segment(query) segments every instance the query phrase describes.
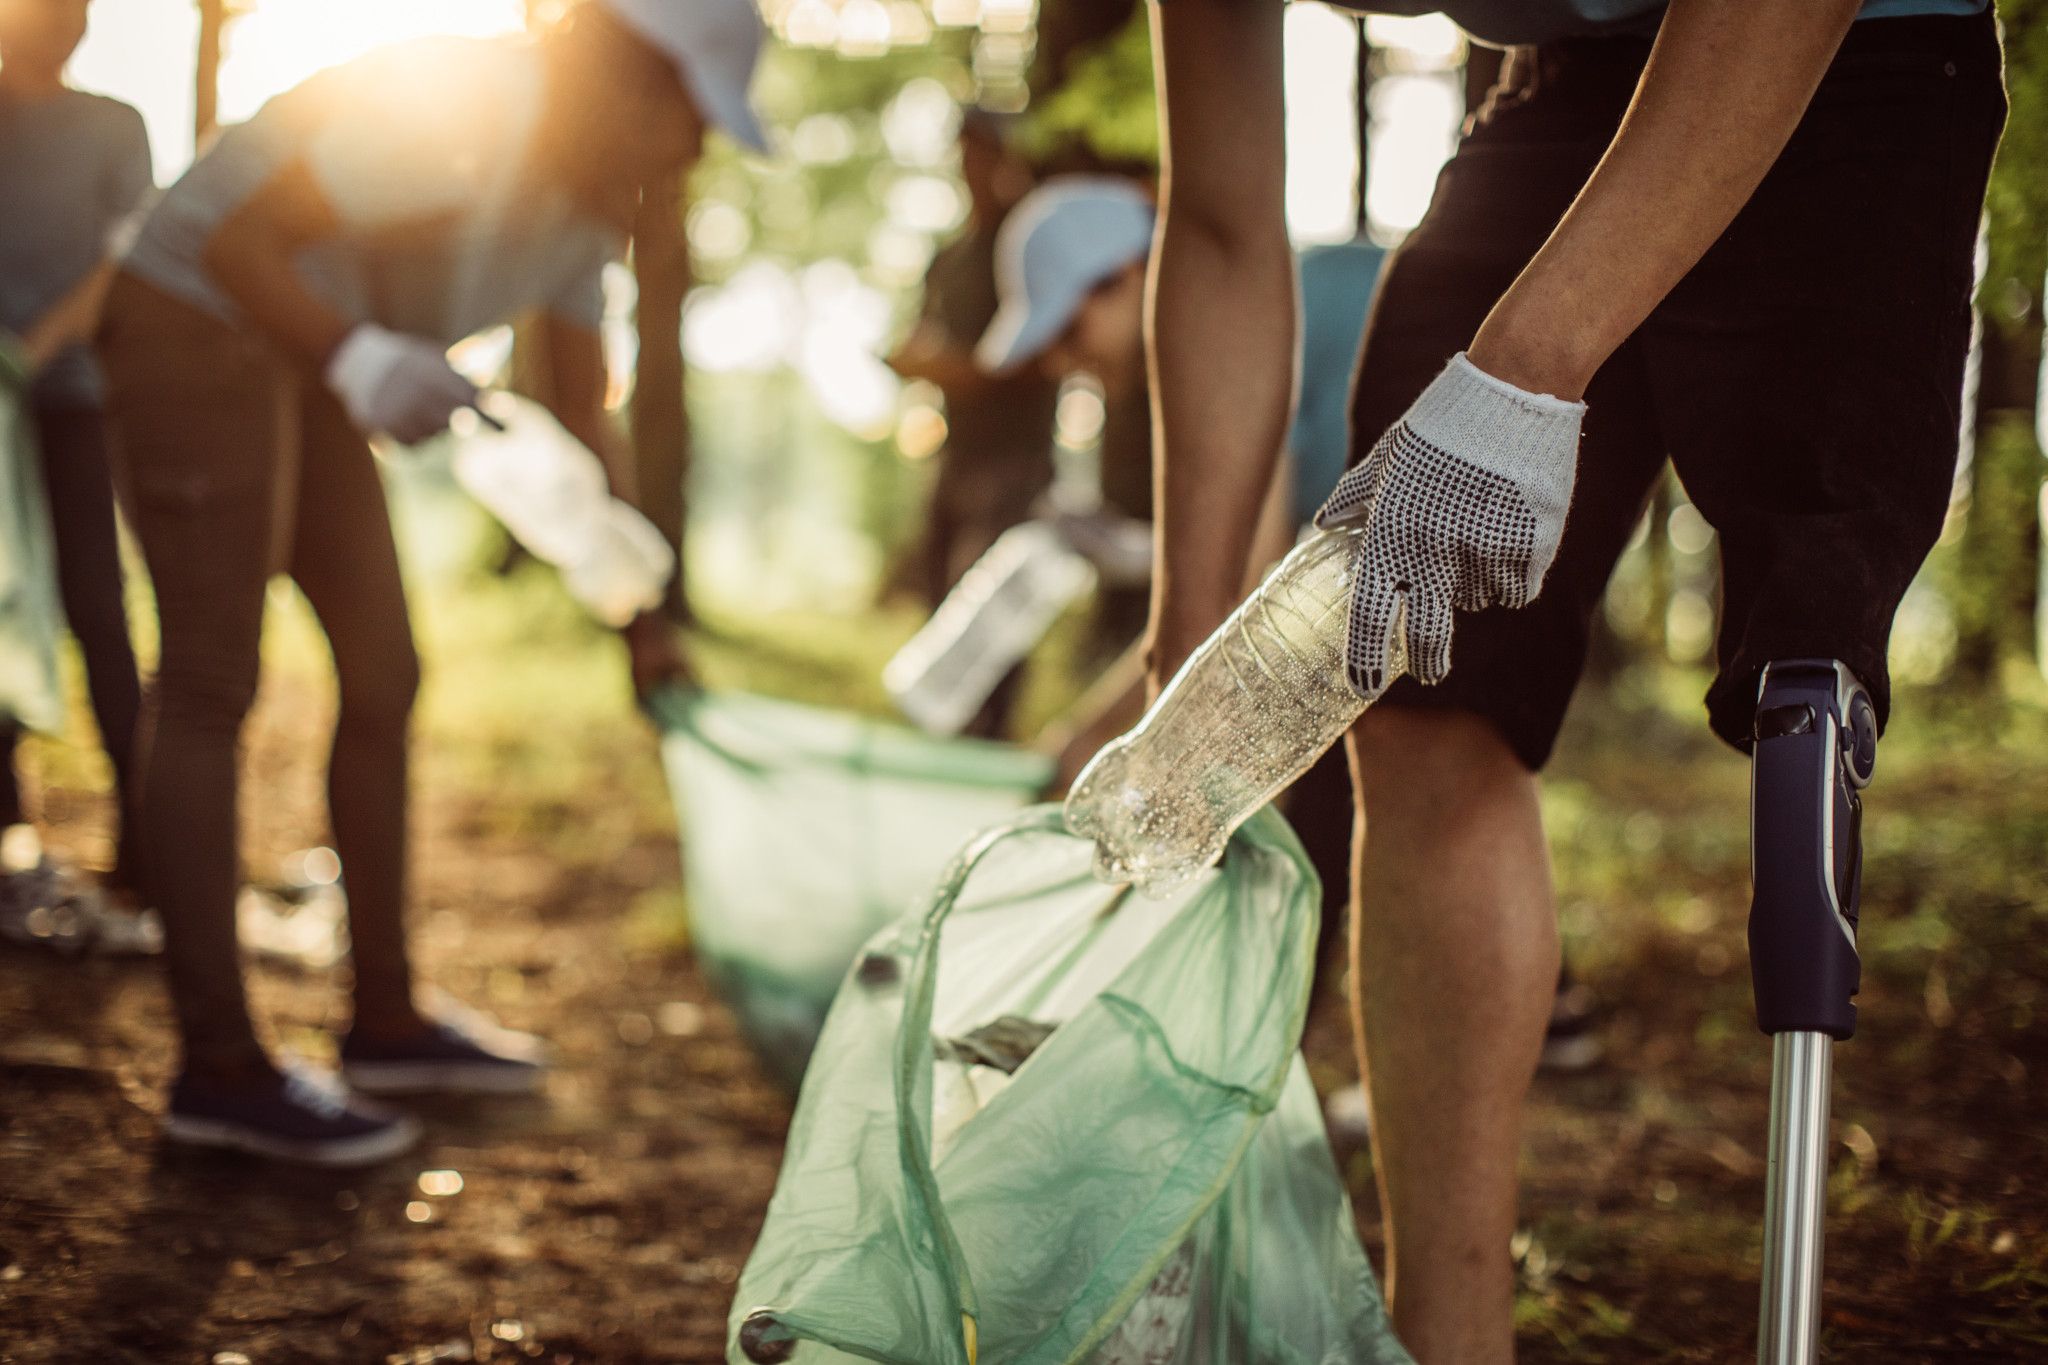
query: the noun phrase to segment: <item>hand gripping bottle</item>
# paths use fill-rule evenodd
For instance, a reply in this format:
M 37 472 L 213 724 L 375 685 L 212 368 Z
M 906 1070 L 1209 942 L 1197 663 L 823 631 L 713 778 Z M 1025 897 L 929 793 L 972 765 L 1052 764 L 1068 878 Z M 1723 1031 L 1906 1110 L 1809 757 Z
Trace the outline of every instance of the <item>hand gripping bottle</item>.
M 1135 728 L 1105 747 L 1080 774 L 1064 806 L 1069 830 L 1096 842 L 1095 874 L 1107 883 L 1134 884 L 1147 895 L 1162 895 L 1216 862 L 1236 828 L 1307 770 L 1353 723 L 1368 704 L 1350 689 L 1344 663 L 1354 553 L 1363 528 L 1319 532 L 1295 548 L 1183 666 Z

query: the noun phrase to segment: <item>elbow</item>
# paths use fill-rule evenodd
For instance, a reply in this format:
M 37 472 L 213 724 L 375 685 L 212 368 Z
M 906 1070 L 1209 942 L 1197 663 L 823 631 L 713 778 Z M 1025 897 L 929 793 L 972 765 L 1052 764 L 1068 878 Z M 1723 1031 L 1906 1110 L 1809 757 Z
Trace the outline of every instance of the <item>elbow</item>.
M 1268 210 L 1258 207 L 1262 196 L 1248 195 L 1211 198 L 1197 195 L 1167 198 L 1162 206 L 1160 240 L 1162 254 L 1171 254 L 1185 246 L 1220 268 L 1254 271 L 1277 264 L 1291 269 L 1292 254 L 1283 207 L 1277 197 Z

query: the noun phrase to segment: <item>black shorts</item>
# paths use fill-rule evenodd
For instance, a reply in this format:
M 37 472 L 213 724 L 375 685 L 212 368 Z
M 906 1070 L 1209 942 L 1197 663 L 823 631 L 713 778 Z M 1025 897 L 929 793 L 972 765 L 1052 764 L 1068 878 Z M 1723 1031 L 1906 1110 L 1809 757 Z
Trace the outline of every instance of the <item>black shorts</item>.
M 1723 577 L 1717 676 L 1706 697 L 1711 726 L 1723 739 L 1746 748 L 1761 666 L 1791 656 L 1841 659 L 1872 689 L 1881 722 L 1888 712 L 1887 638 L 1899 600 L 1939 534 L 1950 498 L 1970 330 L 1973 254 L 1988 170 L 2005 114 L 1996 26 L 1988 15 L 1858 21 L 1781 157 L 1734 223 L 1591 382 L 1575 496 L 1557 558 L 1536 603 L 1457 615 L 1450 677 L 1432 688 L 1402 678 L 1382 703 L 1463 709 L 1491 718 L 1531 770 L 1547 761 L 1583 665 L 1594 611 L 1669 457 L 1696 506 L 1718 533 Z M 1554 227 L 1614 135 L 1650 49 L 1643 39 L 1572 40 L 1519 54 L 1439 180 L 1426 218 L 1387 262 L 1362 344 L 1352 410 L 1354 460 L 1388 428 L 1475 330 Z

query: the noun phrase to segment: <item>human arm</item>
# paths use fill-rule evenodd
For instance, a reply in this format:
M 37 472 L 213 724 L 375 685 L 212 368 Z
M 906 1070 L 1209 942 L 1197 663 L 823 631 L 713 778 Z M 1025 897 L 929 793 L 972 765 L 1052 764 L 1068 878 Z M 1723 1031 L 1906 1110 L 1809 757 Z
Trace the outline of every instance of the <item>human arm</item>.
M 317 369 L 324 368 L 357 323 L 314 294 L 296 268 L 295 257 L 305 248 L 340 232 L 341 218 L 305 157 L 293 157 L 221 220 L 202 247 L 202 264 L 244 317 L 287 353 Z
M 903 379 L 931 382 L 951 397 L 970 395 L 989 386 L 994 378 L 978 365 L 971 348 L 955 344 L 940 326 L 928 318 L 920 321 L 900 345 L 885 358 L 885 363 Z
M 1576 461 L 1579 398 L 1600 366 L 1734 220 L 1788 141 L 1857 10 L 1856 0 L 1672 0 L 1630 109 L 1604 158 L 1542 249 L 1494 308 L 1463 357 L 1342 483 L 1322 517 L 1325 524 L 1375 527 L 1363 546 L 1351 628 L 1353 685 L 1374 696 L 1400 665 L 1431 681 L 1449 668 L 1453 610 L 1525 603 L 1538 592 L 1562 532 Z M 1171 664 L 1199 637 L 1183 628 Z
M 366 433 L 384 433 L 405 444 L 417 443 L 444 430 L 453 411 L 475 403 L 476 388 L 451 368 L 441 344 L 347 317 L 313 293 L 295 267 L 299 250 L 339 230 L 339 217 L 306 161 L 294 158 L 223 219 L 202 248 L 202 264 L 250 322 L 288 354 L 321 373 L 357 427 Z
M 1045 727 L 1032 746 L 1055 759 L 1055 773 L 1044 794 L 1050 799 L 1064 794 L 1101 747 L 1130 729 L 1142 717 L 1147 703 L 1146 647 L 1140 640 L 1115 659 L 1066 712 Z
M 548 313 L 541 321 L 540 334 L 547 351 L 551 411 L 564 428 L 601 458 L 612 495 L 637 507 L 640 498 L 636 454 L 605 408 L 608 379 L 600 332 L 583 321 Z M 665 684 L 687 680 L 690 676 L 671 622 L 658 610 L 641 613 L 620 630 L 627 649 L 635 695 L 645 697 Z
M 884 360 L 901 378 L 933 383 L 951 399 L 971 397 L 989 388 L 996 380 L 978 362 L 974 351 L 979 335 L 961 336 L 961 331 L 972 326 L 979 312 L 972 299 L 955 303 L 963 278 L 985 287 L 988 262 L 970 249 L 970 239 L 963 238 L 939 250 L 926 272 L 916 318 L 906 336 Z
M 1604 157 L 1543 247 L 1494 308 L 1471 343 L 1346 475 L 1317 517 L 1323 527 L 1365 528 L 1354 553 L 1346 654 L 1347 680 L 1360 697 L 1372 700 L 1403 671 L 1428 684 L 1449 672 L 1457 611 L 1523 606 L 1538 595 L 1562 539 L 1575 478 L 1584 393 L 1594 374 L 1734 220 L 1787 143 L 1856 12 L 1856 0 L 1672 0 L 1631 105 Z
M 1035 747 L 1056 757 L 1057 768 L 1047 795 L 1064 793 L 1097 751 L 1138 723 L 1157 688 L 1148 684 L 1146 643 L 1141 640 L 1113 662 L 1067 713 L 1044 729 Z M 1241 594 L 1249 593 L 1294 545 L 1298 528 L 1294 513 L 1292 456 L 1283 452 L 1260 514 Z
M 1545 244 L 1492 311 L 1468 348 L 1479 369 L 1533 393 L 1579 399 L 1593 375 L 1729 226 L 1781 153 L 1859 9 L 1858 0 L 1671 0 L 1632 104 L 1605 156 Z
M 31 374 L 38 373 L 69 347 L 91 340 L 115 267 L 109 262 L 103 262 L 34 320 L 20 333 L 20 343 Z
M 550 392 L 548 407 L 569 434 L 598 455 L 605 468 L 608 486 L 615 497 L 636 506 L 638 501 L 637 461 L 632 447 L 606 410 L 608 379 L 600 332 L 592 326 L 551 313 L 542 316 L 538 329 L 546 350 Z
M 1261 0 L 1174 0 L 1153 8 L 1164 143 L 1160 215 L 1147 308 L 1147 348 L 1154 403 L 1156 548 L 1147 667 L 1155 690 L 1234 608 L 1241 594 L 1256 518 L 1286 432 L 1294 379 L 1295 327 L 1294 265 L 1284 215 L 1283 7 Z

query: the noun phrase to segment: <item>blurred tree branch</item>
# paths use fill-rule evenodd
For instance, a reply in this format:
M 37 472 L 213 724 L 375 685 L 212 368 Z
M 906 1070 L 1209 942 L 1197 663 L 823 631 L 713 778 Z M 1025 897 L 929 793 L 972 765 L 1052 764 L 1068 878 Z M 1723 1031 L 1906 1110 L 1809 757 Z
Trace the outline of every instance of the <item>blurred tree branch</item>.
M 1954 591 L 1957 626 L 1957 668 L 1964 680 L 1992 682 L 2003 659 L 2024 649 L 2035 637 L 2043 464 L 2034 433 L 2042 358 L 2044 274 L 2048 274 L 2048 0 L 2000 0 L 2010 112 L 1985 203 L 1987 265 L 1979 291 L 1981 366 L 1974 418 L 1976 446 L 1962 540 L 1958 547 Z
M 641 508 L 677 552 L 677 569 L 664 610 L 678 625 L 689 622 L 689 609 L 682 558 L 686 512 L 685 486 L 690 462 L 690 433 L 685 396 L 685 373 L 681 337 L 683 305 L 691 282 L 689 251 L 683 229 L 687 198 L 678 177 L 669 176 L 645 186 L 633 236 L 633 263 L 638 286 L 637 310 L 638 357 L 631 410 L 631 427 L 639 477 Z

